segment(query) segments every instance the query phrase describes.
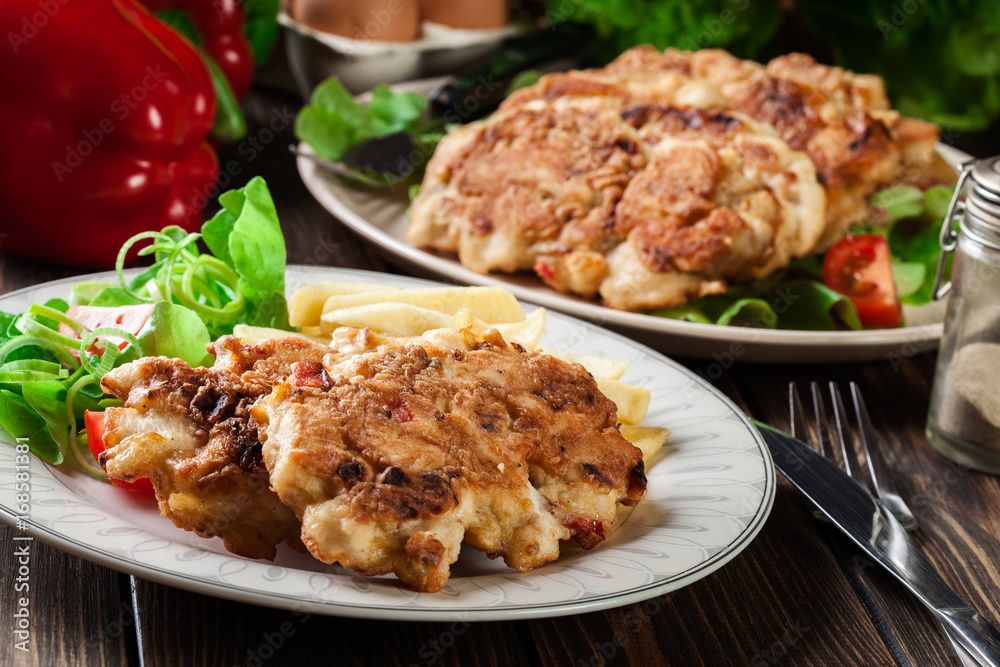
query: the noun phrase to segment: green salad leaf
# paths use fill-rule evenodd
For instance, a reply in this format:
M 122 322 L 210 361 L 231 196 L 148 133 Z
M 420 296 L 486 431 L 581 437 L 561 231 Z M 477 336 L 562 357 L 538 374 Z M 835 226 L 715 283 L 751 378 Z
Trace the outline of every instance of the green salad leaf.
M 893 260 L 893 271 L 897 289 L 897 293 L 900 298 L 908 297 L 917 293 L 923 285 L 928 275 L 927 266 L 919 262 L 910 262 L 898 260 Z
M 213 253 L 229 265 L 239 278 L 237 287 L 246 300 L 245 313 L 239 322 L 250 325 L 289 329 L 284 286 L 286 259 L 285 243 L 274 204 L 264 180 L 256 176 L 244 188 L 226 193 L 218 198 L 223 207 L 215 217 L 203 225 L 203 235 L 206 243 Z
M 628 48 L 640 44 L 651 44 L 662 50 L 670 46 L 688 50 L 710 47 L 723 47 L 742 57 L 752 57 L 758 54 L 775 34 L 781 22 L 782 14 L 778 3 L 747 0 L 694 0 L 672 3 L 653 0 L 545 0 L 550 20 L 583 22 L 594 26 L 599 39 L 598 52 L 605 59 L 609 59 Z
M 801 280 L 781 284 L 771 296 L 774 300 L 770 303 L 783 304 L 784 312 L 778 312 L 778 327 L 782 329 L 795 330 L 828 331 L 837 329 L 839 325 L 851 330 L 861 330 L 861 324 L 855 307 L 849 299 L 818 282 Z
M 218 198 L 223 208 L 202 226 L 202 234 L 190 234 L 178 227 L 167 227 L 160 231 L 140 234 L 127 242 L 120 253 L 118 263 L 119 285 L 107 284 L 89 299 L 89 305 L 115 306 L 166 301 L 188 309 L 205 324 L 211 340 L 230 333 L 237 324 L 289 329 L 284 276 L 286 260 L 286 248 L 274 204 L 264 180 L 256 176 L 243 188 L 226 192 Z M 139 253 L 153 256 L 155 262 L 127 281 L 123 272 L 124 259 L 131 246 L 147 240 L 153 241 Z M 175 324 L 194 321 L 186 314 L 171 317 Z M 81 297 L 93 293 L 99 286 L 92 285 L 81 291 Z M 202 239 L 211 253 L 200 253 L 197 244 Z
M 869 199 L 871 205 L 880 206 L 887 211 L 892 221 L 918 216 L 924 211 L 925 206 L 923 193 L 915 187 L 907 185 L 903 185 L 878 192 Z
M 319 156 L 334 161 L 339 160 L 347 149 L 363 141 L 401 132 L 419 133 L 422 128 L 427 102 L 423 96 L 412 92 L 394 93 L 384 84 L 377 87 L 371 92 L 371 101 L 367 104 L 359 103 L 350 92 L 345 89 L 337 77 L 331 77 L 323 82 L 314 90 L 310 104 L 304 107 L 296 117 L 294 131 L 297 138 L 309 144 Z
M 508 86 L 505 92 L 507 96 L 518 90 L 531 86 L 539 82 L 542 75 L 540 71 L 536 69 L 528 69 L 517 74 Z
M 140 299 L 132 295 L 125 289 L 116 285 L 108 285 L 91 299 L 86 305 L 105 307 L 114 307 L 126 305 L 135 305 L 143 302 Z
M 860 330 L 861 326 L 856 310 L 849 299 L 812 280 L 798 277 L 799 273 L 794 271 L 780 272 L 770 281 L 761 281 L 748 286 L 736 286 L 724 294 L 705 297 L 690 302 L 678 308 L 652 310 L 649 314 L 663 317 L 707 324 L 775 329 L 830 331 L 840 328 Z
M 704 324 L 712 324 L 774 328 L 776 321 L 773 311 L 768 303 L 760 299 L 750 298 L 734 298 L 723 295 L 714 295 L 693 301 L 679 307 L 653 310 L 650 314 L 671 319 L 675 319 Z
M 939 240 L 941 225 L 951 199 L 953 188 L 948 186 L 937 186 L 922 192 L 910 186 L 898 186 L 885 190 L 872 198 L 872 202 L 886 208 L 890 215 L 889 224 L 881 231 L 887 235 L 888 244 L 894 260 L 894 272 L 900 299 L 903 303 L 911 305 L 923 305 L 931 302 L 940 251 Z
M 207 351 L 207 346 L 211 343 L 212 339 L 204 322 L 191 310 L 179 305 L 164 301 L 157 302 L 144 330 L 137 338 L 146 356 L 163 356 L 181 359 L 193 367 L 210 365 L 212 360 Z
M 44 420 L 50 437 L 59 447 L 61 452 L 68 446 L 71 429 L 66 407 L 67 388 L 64 382 L 56 380 L 24 382 L 21 388 L 21 396 L 34 412 Z
M 15 440 L 27 443 L 32 454 L 51 464 L 58 465 L 64 461 L 63 449 L 53 439 L 45 420 L 37 414 L 23 397 L 12 391 L 0 388 L 0 426 Z

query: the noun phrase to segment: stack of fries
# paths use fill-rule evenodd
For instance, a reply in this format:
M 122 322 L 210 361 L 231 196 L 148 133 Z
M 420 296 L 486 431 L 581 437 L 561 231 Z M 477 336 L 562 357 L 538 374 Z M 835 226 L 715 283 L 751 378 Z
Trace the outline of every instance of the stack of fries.
M 507 342 L 515 342 L 527 348 L 581 365 L 594 377 L 600 390 L 617 405 L 621 434 L 641 450 L 648 469 L 653 456 L 666 441 L 669 431 L 663 428 L 638 426 L 646 414 L 650 399 L 650 390 L 619 381 L 628 366 L 628 361 L 569 353 L 540 346 L 545 324 L 546 309 L 538 308 L 526 315 L 515 297 L 508 291 L 498 287 L 447 287 L 406 289 L 379 285 L 342 283 L 318 283 L 297 288 L 289 302 L 289 320 L 301 333 L 241 325 L 235 328 L 234 334 L 247 344 L 254 344 L 266 339 L 285 336 L 301 336 L 328 345 L 338 327 L 366 329 L 388 336 L 403 338 L 418 337 L 440 329 L 460 330 L 464 328 L 497 329 Z

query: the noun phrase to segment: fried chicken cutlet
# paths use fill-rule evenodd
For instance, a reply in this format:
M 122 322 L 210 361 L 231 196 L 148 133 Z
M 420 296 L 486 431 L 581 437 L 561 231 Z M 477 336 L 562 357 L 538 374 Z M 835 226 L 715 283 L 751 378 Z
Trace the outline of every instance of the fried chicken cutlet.
M 148 477 L 153 484 L 160 511 L 178 526 L 206 537 L 221 536 L 228 551 L 251 558 L 274 558 L 277 544 L 285 541 L 301 549 L 299 521 L 269 487 L 269 477 L 262 459 L 258 429 L 249 412 L 254 402 L 271 391 L 273 383 L 291 372 L 292 363 L 321 360 L 330 348 L 298 338 L 270 340 L 255 346 L 244 346 L 235 338 L 227 335 L 209 347 L 217 360 L 212 368 L 192 368 L 180 360 L 152 356 L 122 366 L 106 374 L 101 385 L 124 402 L 126 407 L 105 410 L 105 450 L 99 459 L 111 478 L 129 482 Z
M 579 365 L 505 343 L 496 330 L 484 333 L 468 329 L 447 346 L 425 341 L 391 343 L 357 354 L 330 353 L 322 363 L 303 361 L 251 410 L 261 429 L 264 456 L 274 490 L 302 521 L 302 540 L 314 557 L 370 575 L 393 573 L 418 591 L 437 591 L 444 587 L 463 540 L 493 557 L 502 556 L 509 566 L 526 571 L 559 557 L 559 541 L 571 538 L 588 548 L 602 541 L 615 525 L 617 504 L 634 505 L 646 492 L 641 452 L 618 434 L 615 405 L 599 391 L 593 378 Z
M 936 153 L 937 127 L 922 120 L 903 118 L 890 107 L 881 78 L 819 64 L 802 53 L 782 56 L 764 66 L 711 48 L 692 52 L 636 46 L 603 68 L 551 74 L 511 95 L 491 118 L 453 130 L 439 145 L 411 207 L 408 240 L 420 246 L 457 253 L 462 263 L 478 272 L 532 270 L 554 289 L 590 297 L 599 294 L 607 306 L 630 311 L 679 306 L 689 299 L 725 291 L 732 284 L 758 279 L 789 264 L 790 260 L 825 250 L 871 213 L 867 200 L 877 189 L 904 182 L 924 187 L 954 180 L 954 173 Z M 645 128 L 635 119 L 657 117 L 668 120 Z M 626 149 L 635 156 L 624 160 L 615 149 Z
M 625 310 L 681 305 L 689 298 L 725 291 L 729 280 L 752 280 L 811 252 L 825 228 L 826 198 L 812 163 L 805 154 L 793 150 L 768 127 L 738 113 L 671 107 L 635 107 L 625 113 L 575 106 L 562 107 L 532 103 L 445 138 L 429 165 L 423 187 L 413 203 L 408 238 L 419 244 L 457 252 L 463 264 L 481 272 L 531 269 L 559 290 L 591 296 L 599 293 L 608 305 Z

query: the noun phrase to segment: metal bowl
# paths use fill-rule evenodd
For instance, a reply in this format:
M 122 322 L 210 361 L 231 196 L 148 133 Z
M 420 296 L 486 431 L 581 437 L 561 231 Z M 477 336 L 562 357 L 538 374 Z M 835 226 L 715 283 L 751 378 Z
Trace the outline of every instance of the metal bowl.
M 296 21 L 283 11 L 278 18 L 285 31 L 285 43 L 290 69 L 303 99 L 308 101 L 316 85 L 333 75 L 338 76 L 345 88 L 354 93 L 360 93 L 382 83 L 390 83 L 449 74 L 483 64 L 499 52 L 506 38 L 529 31 L 531 26 L 513 23 L 498 29 L 476 30 L 460 30 L 428 22 L 422 23 L 421 37 L 409 42 L 393 42 L 353 39 L 318 31 Z

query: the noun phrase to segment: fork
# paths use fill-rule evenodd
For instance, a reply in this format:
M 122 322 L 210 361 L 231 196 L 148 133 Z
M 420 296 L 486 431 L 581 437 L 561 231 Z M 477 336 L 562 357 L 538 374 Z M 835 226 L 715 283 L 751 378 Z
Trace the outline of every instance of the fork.
M 859 465 L 858 453 L 851 431 L 843 399 L 839 388 L 835 382 L 829 382 L 829 392 L 834 418 L 833 422 L 834 428 L 830 428 L 819 383 L 813 381 L 810 386 L 816 429 L 815 439 L 810 438 L 800 397 L 795 382 L 789 383 L 789 406 L 792 437 L 807 442 L 814 440 L 817 451 L 828 459 L 836 461 L 829 439 L 828 430 L 835 430 L 839 446 L 841 462 L 848 473 L 854 480 L 867 489 L 893 514 L 906 531 L 912 531 L 918 528 L 918 522 L 902 498 L 891 479 L 888 467 L 878 448 L 871 445 L 875 439 L 874 429 L 858 385 L 852 381 L 850 387 L 853 406 L 857 424 L 857 432 L 865 464 Z M 946 626 L 937 621 L 963 666 L 974 667 L 979 664 L 957 641 Z

